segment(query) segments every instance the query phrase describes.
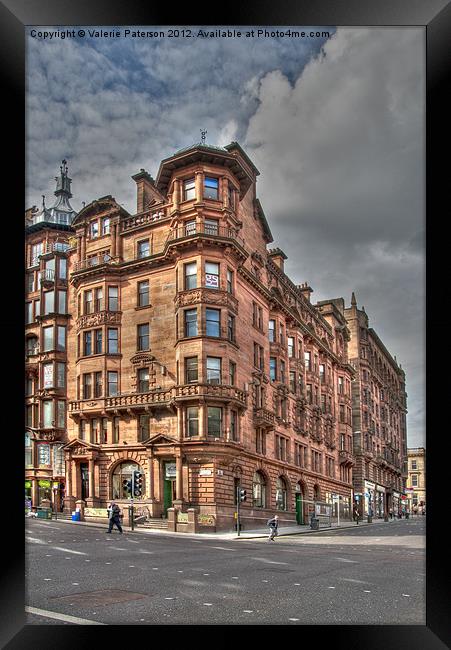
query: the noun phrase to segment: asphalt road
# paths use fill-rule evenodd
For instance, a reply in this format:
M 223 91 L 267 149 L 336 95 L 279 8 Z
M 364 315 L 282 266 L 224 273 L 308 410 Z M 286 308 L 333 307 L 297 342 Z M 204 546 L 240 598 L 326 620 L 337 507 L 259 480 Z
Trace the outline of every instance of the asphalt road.
M 280 537 L 273 543 L 265 539 L 231 540 L 168 536 L 138 532 L 108 535 L 101 529 L 51 521 L 27 520 L 26 525 L 26 593 L 27 623 L 34 625 L 140 624 L 302 624 L 425 625 L 425 521 L 419 518 L 380 523 L 325 533 Z

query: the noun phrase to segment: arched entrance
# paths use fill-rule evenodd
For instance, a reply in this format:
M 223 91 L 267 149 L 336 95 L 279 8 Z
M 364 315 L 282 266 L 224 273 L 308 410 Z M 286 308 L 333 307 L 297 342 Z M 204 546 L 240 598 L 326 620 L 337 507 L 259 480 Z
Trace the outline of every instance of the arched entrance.
M 305 521 L 304 504 L 305 497 L 304 496 L 304 489 L 302 483 L 298 482 L 296 485 L 295 499 L 296 515 L 296 521 L 298 525 L 304 525 Z

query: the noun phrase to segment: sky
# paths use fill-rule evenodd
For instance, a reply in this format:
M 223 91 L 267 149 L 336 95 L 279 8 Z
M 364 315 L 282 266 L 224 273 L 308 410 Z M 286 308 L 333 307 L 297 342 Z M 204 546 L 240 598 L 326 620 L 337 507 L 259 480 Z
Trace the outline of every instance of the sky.
M 280 247 L 288 257 L 284 270 L 296 284 L 308 282 L 313 289 L 312 302 L 343 296 L 348 307 L 354 290 L 359 308 L 364 307 L 372 327 L 406 372 L 408 447 L 425 446 L 425 45 L 423 28 L 369 28 L 291 27 L 297 31 L 315 32 L 314 37 L 256 37 L 243 37 L 252 27 L 229 27 L 242 30 L 241 38 L 197 38 L 198 28 L 190 26 L 192 38 L 168 38 L 168 26 L 132 28 L 166 32 L 163 38 L 129 38 L 119 26 L 120 37 L 91 37 L 87 26 L 84 37 L 33 37 L 28 28 L 26 92 L 26 207 L 40 204 L 44 193 L 48 207 L 53 203 L 56 176 L 63 157 L 68 161 L 74 209 L 109 193 L 132 214 L 136 209 L 135 185 L 131 176 L 143 168 L 156 178 L 160 161 L 180 149 L 200 141 L 200 129 L 207 129 L 206 143 L 220 147 L 237 140 L 260 171 L 256 189 L 275 240 L 271 247 Z M 65 28 L 39 27 L 39 31 L 58 32 Z M 287 29 L 267 27 L 268 32 Z

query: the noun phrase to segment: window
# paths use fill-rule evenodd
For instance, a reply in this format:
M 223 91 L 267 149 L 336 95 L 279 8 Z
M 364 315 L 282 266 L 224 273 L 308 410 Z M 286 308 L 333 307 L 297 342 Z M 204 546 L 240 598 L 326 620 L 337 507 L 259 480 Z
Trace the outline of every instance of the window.
M 118 328 L 108 328 L 107 353 L 112 354 L 116 354 L 119 352 L 118 345 Z
M 229 361 L 229 385 L 234 386 L 236 385 L 236 363 L 231 361 Z
M 91 355 L 92 353 L 92 331 L 88 331 L 83 333 L 83 353 L 86 357 L 86 355 Z
M 44 293 L 44 314 L 47 314 L 54 313 L 54 291 L 48 291 Z
M 210 309 L 206 308 L 206 336 L 219 337 L 220 335 L 220 310 L 214 309 Z
M 26 345 L 27 355 L 33 355 L 37 354 L 39 350 L 38 337 L 34 336 L 30 337 L 26 340 Z
M 138 282 L 138 306 L 140 307 L 149 306 L 149 282 L 147 279 L 146 281 Z
M 143 496 L 145 493 L 145 475 L 141 467 L 137 463 L 126 461 L 117 466 L 113 473 L 112 480 L 112 499 L 128 499 L 130 495 L 124 488 L 123 485 L 126 480 L 131 481 L 132 479 L 133 471 L 140 471 L 143 475 Z
M 295 356 L 294 349 L 294 337 L 287 336 L 288 357 L 292 358 Z
M 311 369 L 311 352 L 309 351 L 305 351 L 304 354 L 305 366 L 306 370 L 310 371 Z
M 417 470 L 417 461 L 415 460 L 411 460 L 411 470 Z
M 269 321 L 268 329 L 268 333 L 269 341 L 271 342 L 275 342 L 275 320 L 271 319 Z
M 228 184 L 227 190 L 228 188 L 228 206 L 233 209 L 234 205 L 233 196 L 233 186 L 229 184 Z
M 205 262 L 205 286 L 209 288 L 219 289 L 219 263 Z
M 218 179 L 209 177 L 205 177 L 204 182 L 204 198 L 213 199 L 217 200 L 218 198 L 219 187 L 219 183 Z
M 187 290 L 197 288 L 197 262 L 191 262 L 184 265 L 184 289 Z
M 272 381 L 276 381 L 277 375 L 277 373 L 276 358 L 272 357 L 270 357 L 270 380 Z
M 94 308 L 95 312 L 97 312 L 102 311 L 103 307 L 103 289 L 101 288 L 96 288 L 95 291 L 95 301 Z
M 142 240 L 137 243 L 137 245 L 138 259 L 147 258 L 150 254 L 150 246 L 149 239 L 145 239 L 147 240 Z
M 56 348 L 58 351 L 62 351 L 66 350 L 66 326 L 57 326 L 57 344 Z
M 276 458 L 283 461 L 287 461 L 288 449 L 288 440 L 281 436 L 275 434 L 275 454 Z
M 308 404 L 312 404 L 312 385 L 307 383 L 306 388 L 307 402 Z
M 280 381 L 283 383 L 285 383 L 285 378 L 286 380 L 285 373 L 285 361 L 281 360 L 280 361 Z
M 66 296 L 67 292 L 64 290 L 59 290 L 58 293 L 58 313 L 61 314 L 65 314 L 67 310 L 66 303 Z
M 99 230 L 98 221 L 93 221 L 90 225 L 90 235 L 91 239 L 97 238 L 99 235 Z
M 237 412 L 231 409 L 230 414 L 230 436 L 231 440 L 236 441 L 238 440 L 238 419 Z
M 317 473 L 321 473 L 321 455 L 320 453 L 313 450 L 312 451 L 312 471 L 313 471 Z
M 50 388 L 54 388 L 54 369 L 53 362 L 49 363 L 45 363 L 42 367 L 43 371 L 43 389 Z
M 110 233 L 110 218 L 106 217 L 102 219 L 101 224 L 101 231 L 102 235 L 106 235 Z
M 42 402 L 43 406 L 43 424 L 44 428 L 50 428 L 54 426 L 54 404 L 53 400 L 46 400 Z
M 57 377 L 57 387 L 60 388 L 64 388 L 65 386 L 65 363 L 58 362 L 56 363 Z
M 108 371 L 107 376 L 108 374 L 108 396 L 114 396 L 118 394 L 118 372 L 114 371 Z
M 281 345 L 284 345 L 284 329 L 282 324 L 280 324 L 279 327 L 279 340 Z
M 67 262 L 66 258 L 59 258 L 58 266 L 59 268 L 58 272 L 60 281 L 61 280 L 63 280 L 67 279 Z
M 26 396 L 30 396 L 34 394 L 33 379 L 29 377 L 26 380 L 25 388 L 25 392 Z
M 344 382 L 343 377 L 339 376 L 338 379 L 338 392 L 339 394 L 343 394 L 344 392 Z
M 34 278 L 35 280 L 34 272 L 33 272 L 26 274 L 26 291 L 28 292 L 32 292 L 36 289 L 34 289 L 35 285 Z
M 138 392 L 140 393 L 144 393 L 149 391 L 149 368 L 147 367 L 145 368 L 140 368 L 138 371 Z
M 95 372 L 94 375 L 95 380 L 94 387 L 94 397 L 101 397 L 103 392 L 103 380 L 102 373 L 101 371 L 99 372 Z
M 192 436 L 197 436 L 198 434 L 199 415 L 198 413 L 199 409 L 196 407 L 188 407 L 186 412 L 187 416 L 187 436 L 191 437 Z
M 412 487 L 418 487 L 418 475 L 414 474 L 412 475 L 411 476 L 411 483 Z
M 149 323 L 138 325 L 137 329 L 138 339 L 138 345 L 137 347 L 138 351 L 149 350 Z
M 66 404 L 64 400 L 57 400 L 57 427 L 60 428 L 65 428 L 66 420 Z
M 32 302 L 28 302 L 26 305 L 26 323 L 28 324 L 33 322 L 33 304 Z
M 92 290 L 89 290 L 84 292 L 84 314 L 88 314 L 92 313 L 93 309 L 92 296 Z
M 150 417 L 147 413 L 139 416 L 138 425 L 138 441 L 143 441 L 149 438 L 150 434 Z
M 276 482 L 276 509 L 284 511 L 288 509 L 287 506 L 287 486 L 285 480 L 281 477 L 279 477 Z
M 112 427 L 112 443 L 115 444 L 119 442 L 119 424 L 120 420 L 118 416 L 113 418 Z
M 198 358 L 196 357 L 185 358 L 185 383 L 196 383 L 198 380 Z
M 208 435 L 214 437 L 222 437 L 222 408 L 218 407 L 207 407 L 208 425 Z
M 34 301 L 35 313 L 35 318 L 40 315 L 40 299 Z
M 97 354 L 101 354 L 102 352 L 102 338 L 103 336 L 102 329 L 98 329 L 94 331 L 95 339 L 95 349 L 94 353 Z
M 51 462 L 50 445 L 48 444 L 37 444 L 38 458 L 38 466 L 50 466 Z
M 92 377 L 90 373 L 86 374 L 83 374 L 83 399 L 90 399 L 91 397 L 92 381 Z
M 185 180 L 183 184 L 183 200 L 190 200 L 195 198 L 195 180 L 196 179 L 192 178 L 191 179 Z
M 31 466 L 33 465 L 32 456 L 32 451 L 31 438 L 29 432 L 25 433 L 25 465 L 27 466 Z
M 197 336 L 198 332 L 197 321 L 197 309 L 191 309 L 189 310 L 185 310 L 184 315 L 185 324 L 184 322 L 185 335 L 186 337 L 190 337 Z
M 39 263 L 38 256 L 42 254 L 43 252 L 43 246 L 44 246 L 43 242 L 38 242 L 40 243 L 34 244 L 31 247 L 31 266 L 35 266 Z
M 195 234 L 196 234 L 197 230 L 196 226 L 196 222 L 195 220 L 185 221 L 185 236 L 191 236 Z
M 205 219 L 205 234 L 210 235 L 218 235 L 218 221 L 213 219 Z
M 266 454 L 266 435 L 264 429 L 258 428 L 257 427 L 256 434 L 256 452 L 261 454 L 264 455 Z
M 118 311 L 118 287 L 113 286 L 109 286 L 111 287 L 108 287 L 108 310 L 111 311 Z
M 321 382 L 324 382 L 325 378 L 325 366 L 324 364 L 320 364 L 319 367 L 319 373 Z
M 235 340 L 235 316 L 228 314 L 227 326 L 227 330 L 228 340 L 234 342 Z
M 261 472 L 255 472 L 253 479 L 252 491 L 253 499 L 253 507 L 266 508 L 266 482 Z
M 234 274 L 230 269 L 227 269 L 227 292 L 231 294 L 233 294 Z
M 53 350 L 54 344 L 53 337 L 54 339 L 54 330 L 53 326 L 42 327 L 43 335 L 43 351 L 48 351 Z
M 211 357 L 207 357 L 207 362 L 206 366 L 207 374 L 207 384 L 221 384 L 221 358 Z
M 296 375 L 295 371 L 290 371 L 289 374 L 289 386 L 290 390 L 292 393 L 296 393 Z

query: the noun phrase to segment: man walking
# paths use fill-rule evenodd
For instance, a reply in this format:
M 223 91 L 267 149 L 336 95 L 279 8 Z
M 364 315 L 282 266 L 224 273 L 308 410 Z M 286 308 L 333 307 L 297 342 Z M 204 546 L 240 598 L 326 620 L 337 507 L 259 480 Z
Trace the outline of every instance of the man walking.
M 270 529 L 270 533 L 268 539 L 268 541 L 274 541 L 274 536 L 275 538 L 278 534 L 278 515 L 275 515 L 273 518 L 268 520 L 267 525 L 268 525 Z
M 108 508 L 109 526 L 107 533 L 112 533 L 112 529 L 115 524 L 118 529 L 120 534 L 122 534 L 122 528 L 120 522 L 120 509 L 118 505 L 117 505 L 113 500 Z

